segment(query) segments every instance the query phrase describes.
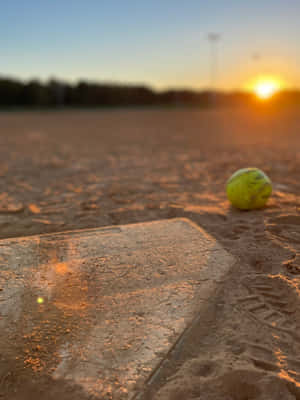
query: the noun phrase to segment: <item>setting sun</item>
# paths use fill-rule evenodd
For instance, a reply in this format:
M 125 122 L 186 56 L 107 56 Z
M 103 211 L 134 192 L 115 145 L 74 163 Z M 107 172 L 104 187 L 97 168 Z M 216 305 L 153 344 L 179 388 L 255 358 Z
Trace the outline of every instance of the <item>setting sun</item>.
M 283 81 L 281 79 L 273 77 L 274 76 L 260 76 L 251 82 L 247 85 L 247 89 L 254 93 L 259 99 L 264 100 L 270 99 L 270 98 L 284 87 Z
M 277 82 L 273 81 L 260 81 L 262 82 L 258 82 L 254 88 L 254 91 L 258 98 L 259 97 L 261 99 L 267 99 L 274 95 L 279 89 L 279 85 Z
M 267 100 L 269 99 L 278 92 L 286 87 L 285 82 L 281 78 L 273 76 L 267 75 L 263 75 L 251 80 L 245 85 L 245 89 L 255 94 L 258 99 L 263 100 Z

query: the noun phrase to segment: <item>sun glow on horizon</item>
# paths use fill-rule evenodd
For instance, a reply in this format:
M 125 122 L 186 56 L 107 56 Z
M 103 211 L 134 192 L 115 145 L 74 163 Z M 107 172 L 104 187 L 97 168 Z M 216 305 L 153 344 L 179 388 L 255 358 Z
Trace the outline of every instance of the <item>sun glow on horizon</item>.
M 273 82 L 260 82 L 255 88 L 255 94 L 261 99 L 268 99 L 274 95 L 278 90 L 279 89 L 275 83 Z
M 263 76 L 265 77 L 260 77 L 250 83 L 247 87 L 247 89 L 254 93 L 258 98 L 262 100 L 266 100 L 270 99 L 270 98 L 284 87 L 283 83 L 280 79 L 270 76 Z
M 280 89 L 278 84 L 274 81 L 261 81 L 263 82 L 259 82 L 254 88 L 254 89 L 256 96 L 263 100 L 271 98 L 276 92 Z

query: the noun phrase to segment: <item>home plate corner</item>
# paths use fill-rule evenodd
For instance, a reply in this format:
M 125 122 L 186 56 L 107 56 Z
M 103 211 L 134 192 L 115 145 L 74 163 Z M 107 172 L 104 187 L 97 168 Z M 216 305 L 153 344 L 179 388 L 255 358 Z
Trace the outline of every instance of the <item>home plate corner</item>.
M 235 262 L 234 258 L 209 234 L 187 219 L 171 219 L 151 222 L 28 237 L 0 241 L 0 300 L 1 304 L 0 335 L 0 350 L 3 361 L 13 359 L 30 373 L 50 376 L 53 381 L 65 382 L 69 386 L 81 388 L 88 394 L 104 399 L 118 398 L 125 399 L 133 398 L 178 339 L 197 315 L 201 317 L 201 304 L 213 296 L 217 284 Z

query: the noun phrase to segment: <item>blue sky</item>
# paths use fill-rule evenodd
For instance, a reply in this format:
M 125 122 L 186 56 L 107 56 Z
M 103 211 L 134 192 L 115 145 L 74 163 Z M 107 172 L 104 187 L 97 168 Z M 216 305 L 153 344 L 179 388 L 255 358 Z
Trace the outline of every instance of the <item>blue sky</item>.
M 300 64 L 300 46 L 296 43 L 300 33 L 300 0 L 185 0 L 106 0 L 1 0 L 0 24 L 0 45 L 1 53 L 0 74 L 24 79 L 35 78 L 46 79 L 53 77 L 74 81 L 80 78 L 103 81 L 118 81 L 132 83 L 146 83 L 156 88 L 179 87 L 205 88 L 209 86 L 210 53 L 207 38 L 208 32 L 220 32 L 222 36 L 218 50 L 218 65 L 217 84 L 224 89 L 242 88 L 251 79 L 260 74 L 270 74 L 281 77 L 289 86 L 300 86 L 300 74 L 297 69 Z M 252 59 L 255 52 L 261 55 L 259 60 Z

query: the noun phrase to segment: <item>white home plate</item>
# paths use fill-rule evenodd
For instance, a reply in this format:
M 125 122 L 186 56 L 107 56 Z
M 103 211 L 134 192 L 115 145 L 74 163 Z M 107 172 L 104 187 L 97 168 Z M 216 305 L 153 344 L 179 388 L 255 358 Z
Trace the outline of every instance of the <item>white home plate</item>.
M 213 295 L 217 283 L 233 264 L 234 260 L 214 239 L 196 225 L 185 219 L 174 219 L 145 223 L 5 240 L 0 241 L 0 351 L 1 355 L 0 372 L 9 381 L 15 369 L 33 382 L 27 392 L 34 391 L 39 380 L 50 379 L 58 383 L 47 387 L 47 398 L 52 399 L 50 392 L 56 390 L 54 398 L 69 399 L 66 388 L 58 395 L 58 387 L 63 383 L 74 390 L 73 397 L 77 399 L 75 391 L 82 391 L 81 398 L 118 399 L 131 398 L 142 385 L 191 321 L 201 310 L 201 304 Z M 4 392 L 21 393 L 24 379 L 15 380 L 12 388 L 8 385 Z M 39 390 L 43 399 L 43 386 Z

